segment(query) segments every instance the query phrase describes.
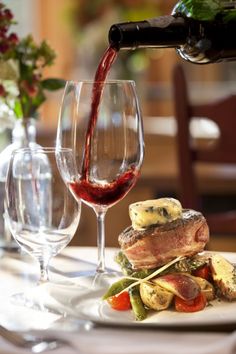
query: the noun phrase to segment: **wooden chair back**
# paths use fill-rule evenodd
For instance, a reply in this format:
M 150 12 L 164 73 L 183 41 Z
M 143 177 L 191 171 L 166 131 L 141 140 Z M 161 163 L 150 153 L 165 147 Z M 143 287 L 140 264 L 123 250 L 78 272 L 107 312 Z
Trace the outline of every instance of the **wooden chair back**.
M 198 162 L 224 164 L 236 164 L 236 138 L 235 134 L 236 128 L 236 95 L 232 95 L 218 99 L 213 102 L 198 104 L 193 104 L 189 97 L 187 82 L 184 70 L 180 63 L 173 68 L 173 89 L 174 107 L 177 124 L 177 151 L 179 171 L 179 197 L 184 207 L 191 208 L 202 211 L 202 206 L 200 193 L 198 189 L 198 182 L 195 170 L 195 164 Z M 220 135 L 216 142 L 209 148 L 200 148 L 196 146 L 190 133 L 190 122 L 195 117 L 201 117 L 208 118 L 216 123 L 219 129 Z M 205 215 L 212 233 L 236 233 L 236 203 L 235 210 L 231 210 L 218 213 L 210 213 Z

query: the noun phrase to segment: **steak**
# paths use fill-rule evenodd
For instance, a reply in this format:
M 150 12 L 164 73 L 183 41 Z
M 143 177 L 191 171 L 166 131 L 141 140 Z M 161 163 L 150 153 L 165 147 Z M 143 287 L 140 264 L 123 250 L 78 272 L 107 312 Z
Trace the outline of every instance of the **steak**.
M 129 227 L 120 234 L 118 240 L 122 250 L 132 265 L 133 269 L 152 269 L 163 265 L 179 256 L 192 256 L 204 250 L 204 248 L 209 239 L 209 229 L 205 218 L 200 212 L 189 209 L 183 209 L 183 217 L 162 225 L 156 226 L 158 225 L 151 226 L 143 230 L 135 230 L 131 227 Z

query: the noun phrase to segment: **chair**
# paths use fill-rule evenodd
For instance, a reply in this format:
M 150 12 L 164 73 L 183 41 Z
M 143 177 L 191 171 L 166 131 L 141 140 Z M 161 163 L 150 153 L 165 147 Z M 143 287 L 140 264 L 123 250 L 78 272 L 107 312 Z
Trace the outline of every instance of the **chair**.
M 174 107 L 177 124 L 177 152 L 179 168 L 179 198 L 182 203 L 183 207 L 202 211 L 207 220 L 211 232 L 215 234 L 236 234 L 236 201 L 235 204 L 235 210 L 229 210 L 217 212 L 205 212 L 199 188 L 199 181 L 195 169 L 196 163 L 201 162 L 212 164 L 236 164 L 236 95 L 232 95 L 218 99 L 213 102 L 200 104 L 194 104 L 189 100 L 188 90 L 185 73 L 181 64 L 176 64 L 173 70 L 173 89 Z M 196 146 L 190 133 L 190 123 L 193 117 L 201 117 L 208 118 L 216 123 L 219 128 L 220 136 L 211 148 L 203 148 Z

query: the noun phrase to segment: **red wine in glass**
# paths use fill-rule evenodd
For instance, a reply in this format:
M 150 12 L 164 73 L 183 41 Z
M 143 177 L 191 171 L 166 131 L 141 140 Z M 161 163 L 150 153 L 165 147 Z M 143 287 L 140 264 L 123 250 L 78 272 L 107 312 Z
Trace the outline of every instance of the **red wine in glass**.
M 91 183 L 85 179 L 82 179 L 79 181 L 72 182 L 69 184 L 73 194 L 77 197 L 81 198 L 82 200 L 86 201 L 91 204 L 98 204 L 104 206 L 110 206 L 114 204 L 124 197 L 128 192 L 134 185 L 139 175 L 139 170 L 138 172 L 135 168 L 131 168 L 131 169 L 125 172 L 124 174 L 120 175 L 118 179 L 106 184 L 106 185 L 102 186 L 98 184 Z

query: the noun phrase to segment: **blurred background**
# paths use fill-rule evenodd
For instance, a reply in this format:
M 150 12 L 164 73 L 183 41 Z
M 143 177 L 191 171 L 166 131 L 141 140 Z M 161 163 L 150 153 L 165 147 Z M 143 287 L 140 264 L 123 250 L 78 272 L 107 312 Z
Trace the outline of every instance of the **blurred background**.
M 164 196 L 178 196 L 176 151 L 175 140 L 175 125 L 173 119 L 172 78 L 172 69 L 176 62 L 182 62 L 187 75 L 191 98 L 195 101 L 207 100 L 235 91 L 236 69 L 236 63 L 228 63 L 200 66 L 195 65 L 182 61 L 177 55 L 174 49 L 156 50 L 147 50 L 125 51 L 120 53 L 110 75 L 115 78 L 135 80 L 143 114 L 145 133 L 146 154 L 141 177 L 135 188 L 128 194 L 126 198 L 108 211 L 106 219 L 106 228 L 107 232 L 106 245 L 111 246 L 117 246 L 117 235 L 130 224 L 128 213 L 128 205 L 132 202 Z M 37 41 L 46 39 L 56 51 L 57 57 L 55 64 L 46 71 L 47 76 L 59 77 L 69 80 L 92 79 L 100 58 L 108 44 L 107 37 L 109 28 L 113 23 L 131 20 L 135 21 L 171 13 L 172 9 L 176 2 L 172 0 L 91 0 L 8 0 L 4 2 L 12 10 L 18 23 L 14 30 L 21 36 L 31 33 Z M 46 142 L 46 136 L 39 136 L 39 142 L 50 145 L 55 134 L 62 91 L 49 94 L 48 98 L 41 108 L 39 121 L 42 131 L 51 131 L 50 142 Z M 73 244 L 86 245 L 96 245 L 96 219 L 93 211 L 84 206 L 78 232 L 73 240 Z M 230 250 L 235 246 L 235 242 L 222 242 L 217 239 L 212 247 Z M 236 188 L 235 183 L 231 183 L 230 195 L 236 194 Z M 161 117 L 157 122 L 156 117 Z M 217 193 L 217 187 L 213 193 Z

